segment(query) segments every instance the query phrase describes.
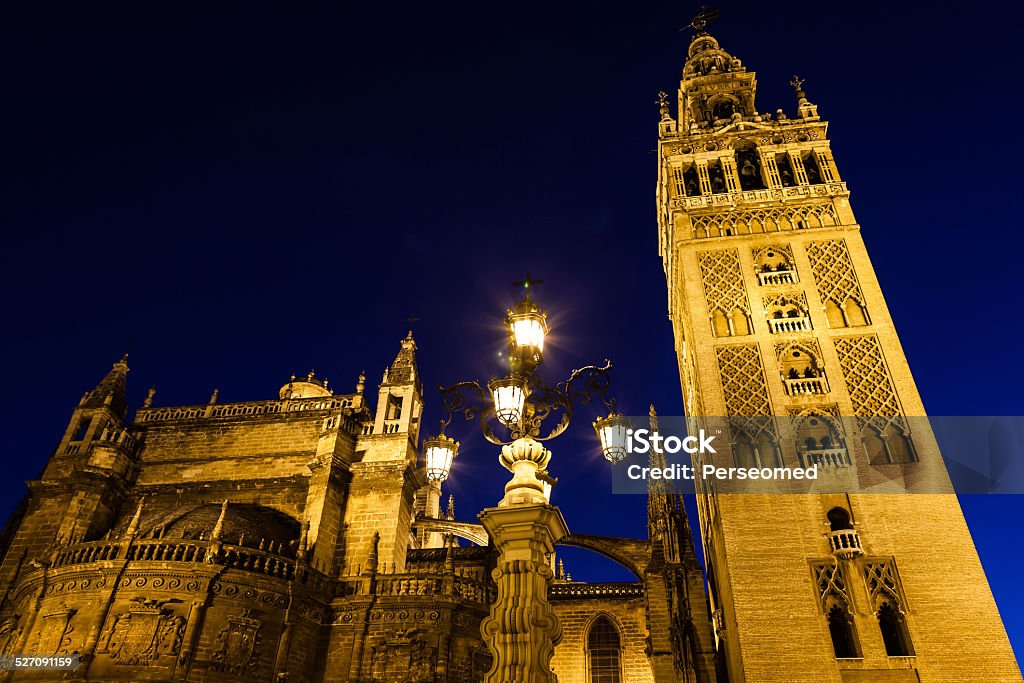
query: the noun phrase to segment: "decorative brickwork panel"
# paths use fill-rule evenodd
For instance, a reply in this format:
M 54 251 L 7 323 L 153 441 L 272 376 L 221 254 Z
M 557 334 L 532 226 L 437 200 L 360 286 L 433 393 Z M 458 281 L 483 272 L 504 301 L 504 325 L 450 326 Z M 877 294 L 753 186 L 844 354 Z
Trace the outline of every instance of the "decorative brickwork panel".
M 898 398 L 885 365 L 880 345 L 875 335 L 837 337 L 834 341 L 844 379 L 853 405 L 854 414 L 861 418 L 862 423 L 870 424 L 880 431 L 891 424 L 903 427 L 902 412 Z
M 741 274 L 738 251 L 733 249 L 715 251 L 701 252 L 698 257 L 709 312 L 718 310 L 729 316 L 734 309 L 739 309 L 749 314 L 749 306 Z
M 715 349 L 721 380 L 727 415 L 734 418 L 729 421 L 734 430 L 742 431 L 753 437 L 762 432 L 775 437 L 774 422 L 770 417 L 772 413 L 759 347 L 755 344 L 722 346 Z
M 879 604 L 883 602 L 890 602 L 901 611 L 906 611 L 907 607 L 894 562 L 889 559 L 868 559 L 862 564 L 864 577 L 872 609 L 877 609 Z
M 865 305 L 863 294 L 858 283 L 851 258 L 844 240 L 819 241 L 806 244 L 806 250 L 822 303 L 830 300 L 839 305 L 844 305 L 848 299 L 855 300 L 861 307 Z
M 720 211 L 691 217 L 694 238 L 715 237 L 725 235 L 738 235 L 835 226 L 839 224 L 838 215 L 831 201 L 822 204 L 735 211 L 724 213 Z
M 731 416 L 767 416 L 772 414 L 759 349 L 755 344 L 719 346 L 716 353 L 722 384 L 727 414 Z
M 838 562 L 834 560 L 814 562 L 812 566 L 812 574 L 819 598 L 819 605 L 826 614 L 832 606 L 838 604 L 843 610 L 849 610 L 851 603 L 847 587 Z

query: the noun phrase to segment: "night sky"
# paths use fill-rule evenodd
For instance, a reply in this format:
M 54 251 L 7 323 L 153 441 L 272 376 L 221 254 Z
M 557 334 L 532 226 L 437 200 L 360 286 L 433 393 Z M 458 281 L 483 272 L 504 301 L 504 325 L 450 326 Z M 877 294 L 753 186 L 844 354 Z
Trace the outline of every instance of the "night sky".
M 546 280 L 536 293 L 551 315 L 545 370 L 554 381 L 578 366 L 612 357 L 622 412 L 680 414 L 682 407 L 657 242 L 655 206 L 657 91 L 677 89 L 695 6 L 668 2 L 558 5 L 426 3 L 358 7 L 85 3 L 8 6 L 0 33 L 4 142 L 0 155 L 5 367 L 2 512 L 11 511 L 58 441 L 73 406 L 128 349 L 130 402 L 137 407 L 152 384 L 158 405 L 204 403 L 216 386 L 222 402 L 270 399 L 292 372 L 325 374 L 336 391 L 351 391 L 363 368 L 374 388 L 414 315 L 430 430 L 439 416 L 435 385 L 500 373 L 501 317 L 526 271 Z M 833 150 L 924 401 L 931 415 L 1020 415 L 1024 367 L 1019 358 L 1020 225 L 1010 184 L 1020 171 L 1016 143 L 1000 131 L 1018 107 L 1019 31 L 1012 21 L 963 22 L 960 9 L 932 7 L 925 13 L 898 5 L 759 3 L 727 5 L 711 32 L 759 76 L 758 109 L 796 111 L 789 78 L 796 71 L 830 129 Z M 640 536 L 645 533 L 644 498 L 613 495 L 585 407 L 568 433 L 552 443 L 557 502 L 573 531 Z M 961 501 L 1016 651 L 1024 653 L 1024 600 L 1018 591 L 1020 496 L 970 496 Z M 444 492 L 454 491 L 461 520 L 498 501 L 507 474 L 470 423 L 454 428 L 464 447 Z M 628 578 L 625 571 L 567 552 L 566 564 L 576 579 Z

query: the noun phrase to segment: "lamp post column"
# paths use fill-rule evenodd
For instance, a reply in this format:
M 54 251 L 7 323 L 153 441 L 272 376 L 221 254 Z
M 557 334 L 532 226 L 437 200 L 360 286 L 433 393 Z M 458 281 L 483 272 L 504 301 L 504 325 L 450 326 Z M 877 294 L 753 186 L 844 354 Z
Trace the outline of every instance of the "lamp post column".
M 553 578 L 550 559 L 555 543 L 569 532 L 559 509 L 547 503 L 542 482 L 536 478 L 536 472 L 547 465 L 552 454 L 539 442 L 529 437 L 522 437 L 503 447 L 500 462 L 507 469 L 513 472 L 513 479 L 506 485 L 504 497 L 497 507 L 484 509 L 479 518 L 500 554 L 493 576 L 498 593 L 489 615 L 481 624 L 482 636 L 495 660 L 484 680 L 490 683 L 554 682 L 556 678 L 549 668 L 554 648 L 561 638 L 561 627 L 548 599 L 548 590 Z
M 529 683 L 553 682 L 557 680 L 549 667 L 555 646 L 561 639 L 561 626 L 548 599 L 548 590 L 553 577 L 549 559 L 556 542 L 568 533 L 566 522 L 557 507 L 541 503 L 486 508 L 478 517 L 500 553 L 496 568 L 492 572 L 498 593 L 489 615 L 481 624 L 482 636 L 494 658 L 492 665 L 485 677 L 487 683 Z

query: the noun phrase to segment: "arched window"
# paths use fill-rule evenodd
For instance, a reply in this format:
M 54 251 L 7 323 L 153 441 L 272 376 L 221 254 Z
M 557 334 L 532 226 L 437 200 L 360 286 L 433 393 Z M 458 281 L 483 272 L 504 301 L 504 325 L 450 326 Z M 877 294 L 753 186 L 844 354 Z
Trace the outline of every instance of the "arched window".
M 750 148 L 738 150 L 736 154 L 736 164 L 740 181 L 741 188 L 744 190 L 750 190 L 765 189 L 765 184 L 762 176 L 761 163 L 755 147 L 748 147 Z
M 713 108 L 713 119 L 727 119 L 731 117 L 735 110 L 735 104 L 731 101 L 726 99 L 715 104 Z
M 909 636 L 902 615 L 888 602 L 883 602 L 879 608 L 877 615 L 882 636 L 888 656 L 912 656 L 913 654 L 910 644 Z
M 882 437 L 885 441 L 889 456 L 889 461 L 893 463 L 908 463 L 916 460 L 911 443 L 903 433 L 893 425 L 889 425 L 883 432 Z
M 836 658 L 855 658 L 859 656 L 851 618 L 848 612 L 837 605 L 833 605 L 827 615 L 828 626 Z
M 602 616 L 597 619 L 591 627 L 588 637 L 588 653 L 590 677 L 591 683 L 619 683 L 621 679 L 620 654 L 620 640 L 618 632 L 614 624 L 606 617 Z
M 852 529 L 850 514 L 846 509 L 839 507 L 835 507 L 828 511 L 827 516 L 830 526 L 831 531 L 836 531 Z

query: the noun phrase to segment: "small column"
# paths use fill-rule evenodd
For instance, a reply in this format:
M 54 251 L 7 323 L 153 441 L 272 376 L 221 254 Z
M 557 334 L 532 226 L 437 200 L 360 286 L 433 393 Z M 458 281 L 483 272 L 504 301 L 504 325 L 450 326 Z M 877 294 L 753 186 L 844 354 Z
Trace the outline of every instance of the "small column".
M 430 479 L 427 484 L 424 515 L 429 518 L 440 518 L 440 510 L 441 481 Z M 434 531 L 428 531 L 424 540 L 424 547 L 429 548 L 439 548 L 443 546 L 441 533 Z
M 681 166 L 671 166 L 671 173 L 674 189 L 674 195 L 672 196 L 679 197 L 686 196 L 684 171 Z
M 830 151 L 826 150 L 816 150 L 816 154 L 820 171 L 822 176 L 822 180 L 828 183 L 835 182 L 839 182 L 839 177 L 833 160 Z
M 801 154 L 798 152 L 790 152 L 789 155 L 790 162 L 793 169 L 796 180 L 799 185 L 809 185 L 809 180 L 803 162 Z
M 733 157 L 729 156 L 720 158 L 727 191 L 731 193 L 740 191 L 740 186 L 739 179 L 735 163 Z
M 712 192 L 708 170 L 706 161 L 696 161 L 696 167 L 700 188 L 701 195 L 708 196 L 712 194 Z
M 769 188 L 774 189 L 781 188 L 781 180 L 774 152 L 764 152 L 758 149 L 758 153 L 761 160 L 762 167 L 765 173 Z

